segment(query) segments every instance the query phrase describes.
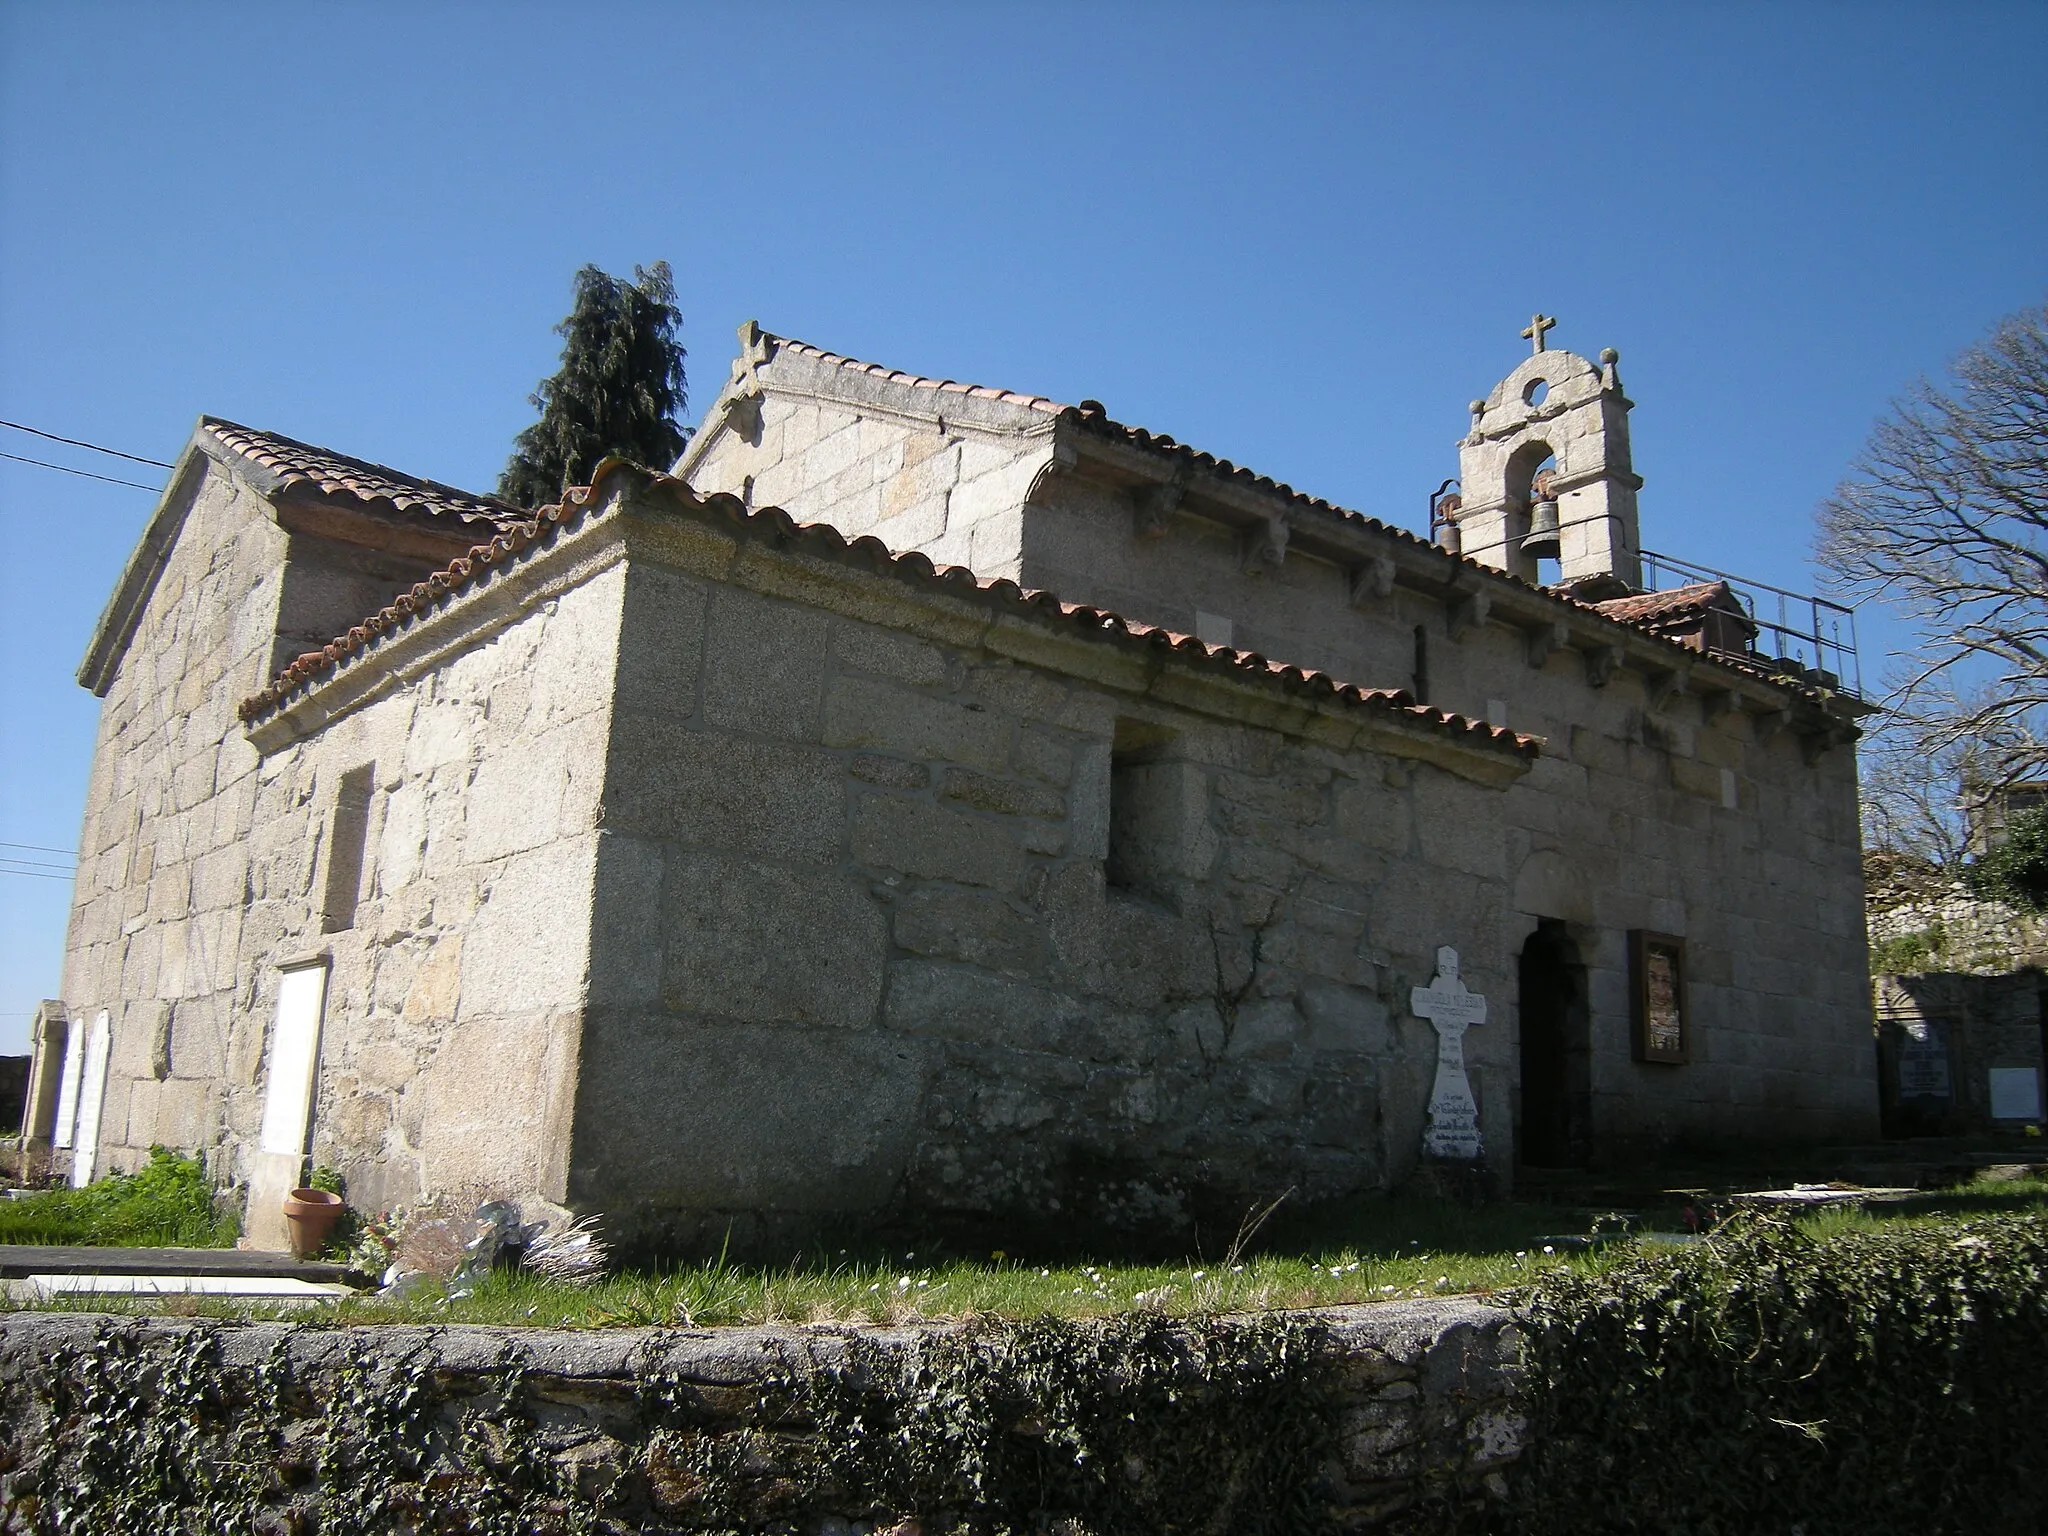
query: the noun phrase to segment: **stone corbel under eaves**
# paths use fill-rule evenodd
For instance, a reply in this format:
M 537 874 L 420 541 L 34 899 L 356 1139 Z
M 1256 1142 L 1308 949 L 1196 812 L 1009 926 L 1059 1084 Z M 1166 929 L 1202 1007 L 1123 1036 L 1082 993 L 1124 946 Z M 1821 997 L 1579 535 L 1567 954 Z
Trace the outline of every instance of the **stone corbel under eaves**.
M 1348 581 L 1349 599 L 1352 607 L 1362 609 L 1387 600 L 1391 595 L 1396 581 L 1397 569 L 1395 561 L 1389 556 L 1377 556 L 1368 559 L 1350 569 Z
M 1541 670 L 1546 665 L 1551 654 L 1567 647 L 1570 639 L 1570 627 L 1562 621 L 1538 622 L 1525 628 L 1526 658 L 1531 669 Z
M 1172 516 L 1180 510 L 1186 495 L 1187 475 L 1184 468 L 1166 480 L 1138 485 L 1131 493 L 1134 534 L 1143 539 L 1156 539 L 1166 535 Z
M 1246 574 L 1259 575 L 1278 570 L 1284 562 L 1290 538 L 1290 527 L 1284 513 L 1277 513 L 1262 520 L 1247 531 L 1244 537 L 1241 558 L 1241 568 Z
M 1455 590 L 1446 597 L 1446 628 L 1450 639 L 1456 643 L 1468 631 L 1486 625 L 1492 610 L 1491 596 L 1483 586 L 1465 590 Z
M 1777 703 L 1748 701 L 1745 707 L 1750 716 L 1754 739 L 1760 744 L 1767 743 L 1792 722 L 1792 712 L 1788 705 Z
M 1647 707 L 1652 712 L 1661 712 L 1675 694 L 1686 691 L 1691 675 L 1691 667 L 1680 661 L 1671 665 L 1651 667 L 1643 671 Z
M 1622 664 L 1621 646 L 1611 643 L 1598 643 L 1586 647 L 1583 652 L 1586 680 L 1589 686 L 1596 688 L 1604 688 L 1610 683 Z
M 1812 721 L 1800 721 L 1797 727 L 1797 734 L 1804 762 L 1811 768 L 1832 748 L 1850 743 L 1858 739 L 1861 733 L 1852 725 L 1822 716 Z

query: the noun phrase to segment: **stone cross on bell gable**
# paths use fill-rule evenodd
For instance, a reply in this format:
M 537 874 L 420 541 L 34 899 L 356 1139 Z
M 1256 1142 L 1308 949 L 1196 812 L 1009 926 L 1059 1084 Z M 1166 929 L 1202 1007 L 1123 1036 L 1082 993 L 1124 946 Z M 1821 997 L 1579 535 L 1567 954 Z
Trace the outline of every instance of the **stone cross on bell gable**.
M 1431 1022 L 1438 1035 L 1437 1065 L 1423 1147 L 1427 1155 L 1468 1161 L 1480 1158 L 1482 1149 L 1477 1107 L 1466 1070 L 1462 1040 L 1467 1028 L 1486 1020 L 1485 998 L 1468 990 L 1461 979 L 1458 953 L 1449 946 L 1437 950 L 1437 973 L 1430 986 L 1411 989 L 1411 1011 Z
M 1520 332 L 1521 336 L 1532 341 L 1532 353 L 1540 353 L 1546 350 L 1546 332 L 1557 324 L 1555 318 L 1544 315 L 1539 311 L 1532 319 L 1531 325 Z

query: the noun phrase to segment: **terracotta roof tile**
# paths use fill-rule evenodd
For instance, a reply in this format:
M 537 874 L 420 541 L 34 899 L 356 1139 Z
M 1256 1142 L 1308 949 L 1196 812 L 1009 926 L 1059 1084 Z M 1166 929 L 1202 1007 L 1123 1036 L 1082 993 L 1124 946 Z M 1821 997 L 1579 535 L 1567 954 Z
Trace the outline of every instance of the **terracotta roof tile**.
M 1739 615 L 1744 611 L 1726 581 L 1715 580 L 1662 591 L 1649 592 L 1596 602 L 1589 605 L 1604 615 L 1620 622 L 1635 624 L 1660 623 L 1693 616 L 1714 607 Z
M 300 484 L 315 487 L 325 496 L 350 499 L 370 508 L 442 525 L 452 522 L 471 528 L 510 529 L 533 515 L 497 499 L 477 495 L 265 431 L 245 427 L 217 418 L 203 417 L 199 429 L 223 450 L 267 473 L 277 486 Z
M 913 388 L 955 393 L 977 398 L 992 399 L 1025 406 L 1049 415 L 1057 415 L 1069 408 L 1045 397 L 949 380 L 937 380 L 846 357 L 798 340 L 763 333 L 777 346 L 840 368 Z
M 1625 625 L 1637 633 L 1682 649 L 1678 642 L 1630 619 L 1619 618 L 1604 605 L 1579 599 L 1564 592 L 1527 582 L 1508 572 L 1450 551 L 1408 530 L 1297 490 L 1289 485 L 1177 441 L 1169 435 L 1115 421 L 1100 402 L 1086 399 L 1078 405 L 1062 405 L 1045 397 L 925 378 L 848 358 L 804 342 L 763 332 L 774 344 L 852 371 L 917 387 L 953 391 L 1019 403 L 1077 425 L 1098 435 L 1169 456 L 1243 487 L 1279 497 L 1311 513 L 1369 527 L 1381 534 L 1433 552 L 1444 560 L 1594 617 Z M 1725 653 L 1715 653 L 1713 659 L 1814 699 L 1820 696 L 1814 689 L 1789 676 L 1763 668 L 1741 666 Z
M 615 473 L 641 474 L 689 513 L 727 525 L 749 537 L 793 545 L 805 553 L 959 593 L 975 592 L 997 606 L 1062 622 L 1110 643 L 1132 644 L 1251 676 L 1282 690 L 1401 717 L 1440 733 L 1527 758 L 1540 755 L 1540 739 L 1419 703 L 1405 690 L 1363 688 L 1318 671 L 1280 664 L 1256 653 L 1221 646 L 1090 606 L 1063 602 L 1050 592 L 1024 589 L 1006 579 L 984 581 L 962 566 L 937 567 L 920 552 L 896 554 L 870 535 L 849 541 L 829 523 L 798 524 L 779 507 L 750 511 L 736 498 L 724 494 L 700 499 L 681 481 L 611 459 L 599 467 L 593 487 L 573 490 L 566 499 L 473 549 L 321 649 L 298 656 L 265 690 L 241 702 L 240 717 L 250 724 L 276 712 L 392 635 L 422 621 L 461 593 L 585 521 L 600 500 L 603 484 Z

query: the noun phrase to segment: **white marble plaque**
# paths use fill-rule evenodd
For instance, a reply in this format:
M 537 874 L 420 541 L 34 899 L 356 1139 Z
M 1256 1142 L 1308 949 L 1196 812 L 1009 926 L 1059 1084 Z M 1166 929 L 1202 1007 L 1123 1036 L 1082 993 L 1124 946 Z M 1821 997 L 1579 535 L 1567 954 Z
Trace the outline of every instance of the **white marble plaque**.
M 110 1013 L 103 1009 L 94 1019 L 87 1035 L 78 1094 L 73 1163 L 70 1178 L 71 1187 L 82 1188 L 92 1181 L 95 1166 L 109 1068 L 111 1041 Z
M 84 1069 L 86 1028 L 82 1020 L 73 1018 L 69 1023 L 61 1074 L 53 1144 L 57 1149 L 69 1149 L 73 1144 L 80 1087 Z
M 2039 1081 L 2037 1068 L 1988 1068 L 1991 1118 L 2003 1120 L 2037 1120 L 2041 1113 Z
M 1431 1022 L 1438 1035 L 1437 1066 L 1423 1145 L 1426 1154 L 1450 1159 L 1477 1160 L 1483 1152 L 1478 1113 L 1464 1061 L 1463 1036 L 1468 1027 L 1486 1020 L 1485 997 L 1468 991 L 1461 979 L 1459 958 L 1454 948 L 1442 947 L 1437 952 L 1438 972 L 1430 986 L 1411 989 L 1411 1011 Z
M 269 1049 L 265 1110 L 258 1147 L 251 1159 L 249 1193 L 246 1206 L 245 1235 L 253 1248 L 282 1252 L 290 1247 L 289 1226 L 283 1212 L 283 1198 L 302 1182 L 316 1077 L 327 974 L 326 962 L 286 970 L 280 979 L 276 1016 Z

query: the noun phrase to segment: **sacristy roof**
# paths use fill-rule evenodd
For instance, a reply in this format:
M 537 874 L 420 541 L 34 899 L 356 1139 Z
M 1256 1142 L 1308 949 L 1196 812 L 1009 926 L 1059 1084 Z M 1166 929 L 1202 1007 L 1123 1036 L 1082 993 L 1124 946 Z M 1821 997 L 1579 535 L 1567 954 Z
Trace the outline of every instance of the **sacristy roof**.
M 441 549 L 515 526 L 532 515 L 493 497 L 481 496 L 290 438 L 210 416 L 200 417 L 93 633 L 77 680 L 97 695 L 105 693 L 180 532 L 209 465 L 219 465 L 274 503 L 291 502 L 360 514 L 389 528 L 418 530 Z
M 375 664 L 380 647 L 459 602 L 465 592 L 522 563 L 603 512 L 614 480 L 639 481 L 639 488 L 657 494 L 677 513 L 747 538 L 795 547 L 799 552 L 956 597 L 967 597 L 1116 646 L 1134 646 L 1290 694 L 1392 716 L 1407 726 L 1454 739 L 1462 746 L 1529 761 L 1540 754 L 1540 739 L 1420 703 L 1404 690 L 1368 688 L 1117 615 L 1107 610 L 1063 602 L 1052 593 L 1024 589 L 1007 580 L 983 580 L 962 566 L 937 567 L 921 553 L 896 554 L 872 536 L 848 540 L 829 523 L 798 524 L 780 508 L 750 510 L 729 494 L 700 498 L 683 481 L 614 459 L 601 464 L 591 487 L 573 489 L 565 499 L 481 544 L 320 649 L 299 655 L 265 690 L 241 702 L 240 717 L 251 726 L 281 711 L 349 668 Z

